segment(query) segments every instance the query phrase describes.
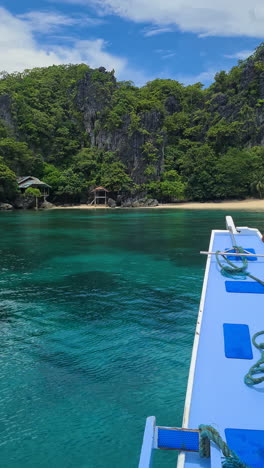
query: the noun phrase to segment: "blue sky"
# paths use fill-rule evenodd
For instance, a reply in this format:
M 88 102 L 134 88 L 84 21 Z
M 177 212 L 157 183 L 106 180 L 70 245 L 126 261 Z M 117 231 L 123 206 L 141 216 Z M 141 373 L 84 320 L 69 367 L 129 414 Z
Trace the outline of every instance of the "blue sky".
M 264 0 L 174 0 L 22 0 L 0 0 L 0 57 L 1 69 L 10 72 L 40 66 L 63 63 L 86 63 L 92 67 L 104 66 L 109 70 L 114 69 L 119 80 L 133 80 L 139 86 L 154 78 L 172 78 L 188 84 L 200 81 L 206 85 L 210 84 L 216 72 L 222 70 L 229 70 L 241 58 L 246 58 L 263 39 L 264 33 Z

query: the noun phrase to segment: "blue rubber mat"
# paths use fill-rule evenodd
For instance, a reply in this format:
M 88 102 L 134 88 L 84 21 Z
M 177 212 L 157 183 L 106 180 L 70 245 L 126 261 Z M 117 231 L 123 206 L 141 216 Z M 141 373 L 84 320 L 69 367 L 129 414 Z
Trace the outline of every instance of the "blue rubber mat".
M 231 261 L 241 261 L 241 257 L 229 255 L 227 255 L 227 259 L 229 259 Z M 255 249 L 251 248 L 245 248 L 243 249 L 249 252 L 254 254 L 256 253 Z M 247 260 L 250 261 L 257 261 L 257 257 L 247 257 Z M 230 250 L 230 253 L 235 253 L 236 251 L 237 250 L 234 249 Z M 228 250 L 229 249 L 228 247 L 224 250 Z
M 199 451 L 199 436 L 198 432 L 172 430 L 164 428 L 158 428 L 158 448 L 165 448 L 178 450 L 195 451 Z
M 225 429 L 226 441 L 230 448 L 237 453 L 237 454 L 244 462 L 244 463 L 252 468 L 264 468 L 264 430 L 229 429 Z
M 223 324 L 224 334 L 225 355 L 227 358 L 246 359 L 252 359 L 253 357 L 250 335 L 248 325 L 242 324 Z
M 227 292 L 236 293 L 247 293 L 264 294 L 264 286 L 261 284 L 257 282 L 253 281 L 225 281 L 225 285 L 226 289 Z

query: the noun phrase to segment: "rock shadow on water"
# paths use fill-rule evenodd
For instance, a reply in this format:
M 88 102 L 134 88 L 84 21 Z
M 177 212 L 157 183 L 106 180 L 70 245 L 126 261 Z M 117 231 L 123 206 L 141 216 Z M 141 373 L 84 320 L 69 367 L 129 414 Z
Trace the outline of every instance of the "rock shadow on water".
M 36 305 L 35 310 L 36 315 L 44 315 L 62 323 L 74 320 L 78 322 L 100 320 L 110 316 L 115 309 L 115 298 L 119 293 L 121 285 L 121 277 L 117 274 L 113 274 L 98 270 L 82 272 L 71 274 L 61 275 L 57 278 L 53 277 L 40 282 L 39 278 L 32 278 L 29 285 L 28 279 L 22 279 L 12 292 L 13 298 L 17 301 L 21 302 L 24 306 L 33 302 Z M 0 321 L 5 320 L 13 316 L 12 311 L 8 310 L 8 317 L 5 309 L 1 312 L 0 308 Z
M 75 291 L 81 292 L 92 291 L 109 292 L 118 287 L 118 282 L 117 275 L 100 270 L 90 271 L 77 273 L 68 275 L 64 278 L 64 284 L 70 285 Z
M 34 294 L 34 298 L 38 297 L 39 299 L 52 300 L 52 302 L 57 299 L 65 298 L 65 302 L 70 302 L 75 299 L 83 297 L 87 299 L 91 295 L 97 292 L 101 294 L 109 293 L 119 288 L 120 279 L 119 275 L 97 270 L 94 271 L 90 271 L 61 275 L 40 281 L 39 278 L 32 278 L 29 286 L 27 278 L 24 282 L 21 281 L 16 291 L 17 295 L 21 291 L 25 292 L 25 287 L 27 292 L 27 297 Z
M 50 304 L 64 308 L 65 314 L 69 321 L 76 320 L 79 322 L 101 320 L 111 316 L 115 309 L 114 302 L 114 296 L 117 294 L 120 287 L 120 277 L 100 270 L 83 272 L 68 275 L 55 282 L 42 284 L 41 299 Z

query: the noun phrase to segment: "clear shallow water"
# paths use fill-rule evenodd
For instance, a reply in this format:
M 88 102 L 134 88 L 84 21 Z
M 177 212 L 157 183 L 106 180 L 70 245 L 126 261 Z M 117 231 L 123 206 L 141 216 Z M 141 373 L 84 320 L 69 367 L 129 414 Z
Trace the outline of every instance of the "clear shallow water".
M 194 331 L 206 259 L 198 254 L 199 250 L 207 248 L 211 228 L 224 228 L 224 211 L 127 210 L 107 211 L 66 211 L 0 213 L 0 320 L 1 324 L 0 377 L 0 450 L 1 466 L 8 468 L 69 468 L 122 467 L 131 468 L 137 466 L 146 416 L 155 414 L 160 425 L 181 425 L 182 413 Z M 233 212 L 237 224 L 255 226 L 264 232 L 264 217 L 262 213 Z M 156 454 L 154 467 L 175 467 L 175 454 L 162 451 Z

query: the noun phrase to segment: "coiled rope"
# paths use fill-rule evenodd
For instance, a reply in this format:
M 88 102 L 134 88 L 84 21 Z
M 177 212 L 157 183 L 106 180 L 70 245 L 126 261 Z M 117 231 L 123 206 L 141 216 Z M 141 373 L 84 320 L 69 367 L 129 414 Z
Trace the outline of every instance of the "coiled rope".
M 242 279 L 246 279 L 247 276 L 256 281 L 264 286 L 264 282 L 247 271 L 248 263 L 247 258 L 243 256 L 239 257 L 242 263 L 242 266 L 237 266 L 226 257 L 233 254 L 229 250 L 222 254 L 218 250 L 216 253 L 216 259 L 219 266 L 221 270 L 221 274 L 224 276 L 235 279 L 241 278 Z M 244 378 L 244 381 L 247 385 L 252 386 L 264 382 L 264 375 L 261 377 L 255 377 L 259 374 L 264 374 L 264 343 L 257 343 L 256 338 L 264 333 L 264 331 L 260 331 L 253 336 L 252 341 L 255 347 L 261 351 L 261 356 L 259 360 L 250 368 L 248 372 Z M 233 248 L 237 253 L 249 253 L 241 247 L 234 245 Z M 224 259 L 225 263 L 220 260 L 220 256 Z
M 264 286 L 264 281 L 254 276 L 247 271 L 248 263 L 246 256 L 238 257 L 241 260 L 242 264 L 241 266 L 236 265 L 227 258 L 227 255 L 232 255 L 232 252 L 226 250 L 225 255 L 218 250 L 216 253 L 216 259 L 219 266 L 221 270 L 221 274 L 224 276 L 235 279 L 242 278 L 240 279 L 245 279 L 248 277 L 256 281 Z M 234 245 L 233 248 L 237 253 L 249 253 L 242 248 L 242 247 Z M 223 263 L 220 258 L 221 256 L 224 261 Z
M 226 443 L 222 438 L 217 430 L 211 426 L 207 425 L 199 425 L 200 437 L 200 448 L 199 453 L 202 458 L 210 458 L 210 441 L 214 442 L 221 450 L 224 456 L 222 462 L 222 468 L 249 468 L 238 456 L 235 452 L 230 449 Z
M 204 458 L 210 457 L 210 441 L 214 442 L 221 450 L 223 454 L 222 467 L 225 468 L 249 468 L 238 456 L 235 452 L 230 449 L 217 430 L 211 426 L 205 425 L 199 425 L 200 437 L 200 456 Z M 218 250 L 216 253 L 216 259 L 221 271 L 222 275 L 230 278 L 239 279 L 237 278 L 245 279 L 248 277 L 256 281 L 264 286 L 264 282 L 247 271 L 248 261 L 245 256 L 239 257 L 242 263 L 240 266 L 236 265 L 227 258 L 227 255 L 232 255 L 230 249 L 223 254 Z M 261 357 L 256 364 L 251 367 L 244 379 L 245 383 L 250 386 L 264 382 L 264 377 L 254 377 L 255 374 L 264 373 L 264 343 L 257 343 L 256 338 L 264 333 L 264 330 L 255 334 L 252 339 L 253 345 L 261 351 Z M 241 247 L 234 245 L 233 248 L 237 253 L 249 253 Z M 220 256 L 224 261 L 224 262 L 220 260 Z
M 253 377 L 261 373 L 264 374 L 264 342 L 260 343 L 256 343 L 256 338 L 259 336 L 264 335 L 264 330 L 253 335 L 252 342 L 256 348 L 260 350 L 261 354 L 261 356 L 259 360 L 250 368 L 248 372 L 244 378 L 244 382 L 248 385 L 251 386 L 264 382 L 264 375 L 261 377 Z

